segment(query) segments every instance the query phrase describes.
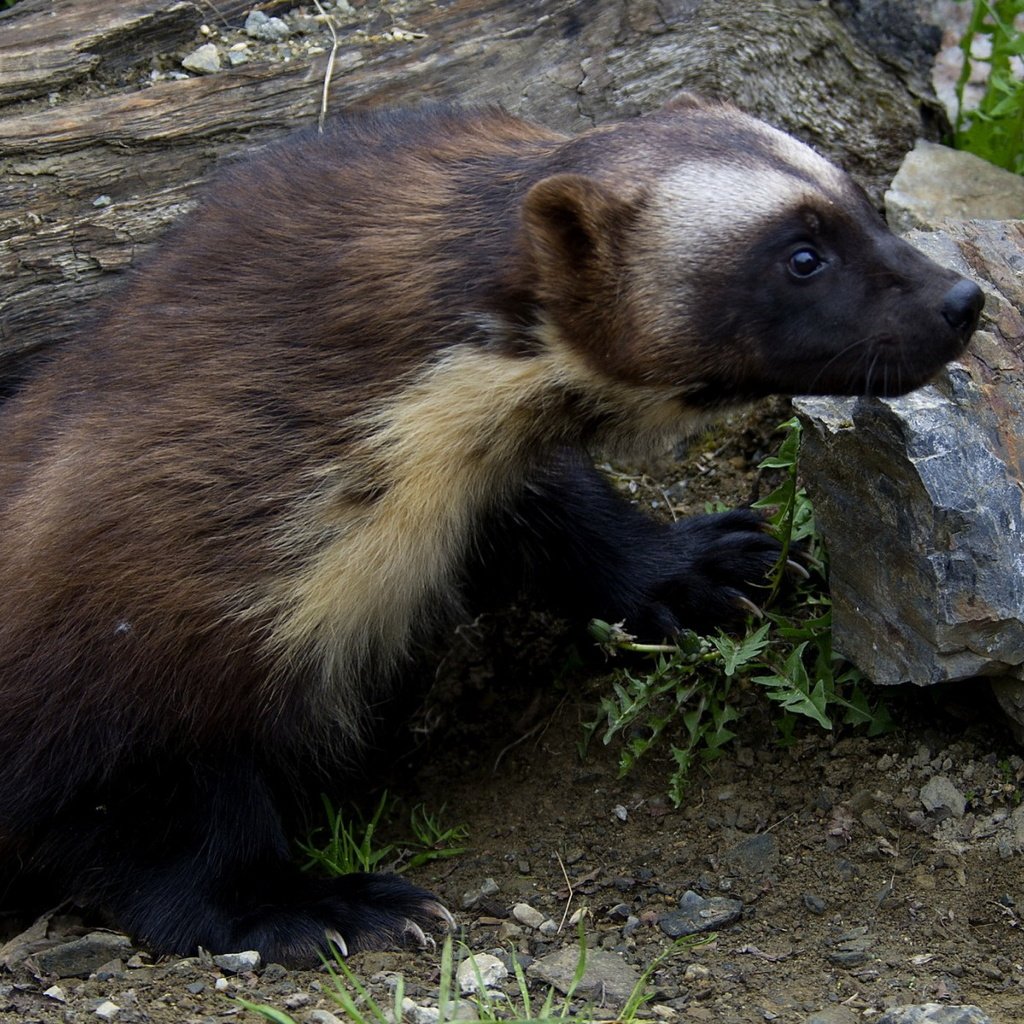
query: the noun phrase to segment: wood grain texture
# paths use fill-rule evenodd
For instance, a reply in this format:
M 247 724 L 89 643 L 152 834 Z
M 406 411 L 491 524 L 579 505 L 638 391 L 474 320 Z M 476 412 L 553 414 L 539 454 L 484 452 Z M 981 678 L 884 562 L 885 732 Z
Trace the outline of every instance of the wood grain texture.
M 199 44 L 198 23 L 238 24 L 251 4 L 230 0 L 210 2 L 24 0 L 0 17 L 0 382 L 20 356 L 72 333 L 92 299 L 101 294 L 184 212 L 213 163 L 316 121 L 327 57 L 245 65 L 210 76 L 158 83 L 141 90 L 126 68 L 142 66 L 156 51 Z M 370 42 L 343 25 L 329 102 L 334 109 L 367 105 L 407 105 L 429 100 L 496 103 L 558 129 L 570 130 L 651 110 L 686 88 L 734 100 L 750 111 L 806 139 L 853 170 L 869 188 L 879 193 L 924 125 L 913 75 L 882 61 L 848 31 L 831 8 L 811 0 L 744 0 L 726 5 L 706 0 L 585 0 L 570 4 L 548 0 L 450 0 L 444 3 L 410 0 L 402 5 L 402 18 L 420 37 L 406 42 Z

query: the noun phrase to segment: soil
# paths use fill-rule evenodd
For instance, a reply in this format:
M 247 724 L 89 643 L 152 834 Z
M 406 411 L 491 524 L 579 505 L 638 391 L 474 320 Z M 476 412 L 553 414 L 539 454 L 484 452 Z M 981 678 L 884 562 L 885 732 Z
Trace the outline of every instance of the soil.
M 662 926 L 687 892 L 742 901 L 739 919 L 670 954 L 650 977 L 647 1016 L 668 1021 L 801 1022 L 824 1010 L 829 1024 L 870 1020 L 887 1006 L 917 1003 L 977 1004 L 997 1023 L 1024 1017 L 1024 807 L 1024 762 L 984 685 L 882 694 L 897 727 L 879 738 L 809 726 L 784 748 L 762 697 L 742 691 L 737 739 L 718 760 L 694 773 L 684 805 L 675 809 L 665 794 L 671 763 L 664 747 L 625 779 L 618 772 L 619 747 L 594 742 L 581 758 L 580 741 L 609 680 L 603 671 L 564 669 L 568 639 L 542 620 L 526 615 L 477 623 L 461 632 L 414 727 L 419 749 L 399 759 L 389 783 L 405 807 L 418 803 L 469 830 L 464 853 L 410 871 L 410 878 L 437 893 L 456 915 L 459 943 L 529 965 L 564 947 L 574 959 L 580 944 L 569 917 L 582 910 L 586 949 L 611 951 L 641 972 L 674 946 Z M 330 998 L 331 980 L 324 971 L 297 971 L 270 964 L 234 975 L 205 957 L 155 962 L 128 947 L 87 977 L 62 977 L 39 970 L 38 949 L 95 930 L 95 922 L 56 916 L 30 937 L 47 939 L 7 946 L 8 972 L 0 977 L 0 1021 L 52 1023 L 110 1019 L 125 1024 L 207 1024 L 228 1019 L 255 1020 L 233 997 L 269 1004 L 311 1024 L 331 1024 L 324 1011 L 345 1015 Z M 745 502 L 756 488 L 756 463 L 776 442 L 769 428 L 787 415 L 781 402 L 734 421 L 678 459 L 617 477 L 640 501 L 687 512 L 709 501 Z M 383 1005 L 390 1006 L 398 974 L 416 1005 L 437 1005 L 439 952 L 432 947 L 352 955 L 348 964 Z M 573 1003 L 614 1019 L 622 998 L 596 990 Z M 537 928 L 518 922 L 512 909 L 523 902 L 554 923 Z M 532 969 L 528 974 L 535 996 L 548 990 Z M 516 999 L 514 978 L 499 984 Z

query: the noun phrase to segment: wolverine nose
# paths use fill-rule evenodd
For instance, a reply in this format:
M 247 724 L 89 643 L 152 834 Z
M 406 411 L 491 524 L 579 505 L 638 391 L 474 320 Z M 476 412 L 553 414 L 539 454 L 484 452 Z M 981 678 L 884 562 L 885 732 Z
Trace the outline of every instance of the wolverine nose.
M 977 326 L 981 311 L 984 304 L 984 295 L 981 289 L 973 282 L 967 279 L 961 279 L 948 290 L 943 299 L 941 310 L 943 316 L 950 326 L 967 338 L 971 335 Z

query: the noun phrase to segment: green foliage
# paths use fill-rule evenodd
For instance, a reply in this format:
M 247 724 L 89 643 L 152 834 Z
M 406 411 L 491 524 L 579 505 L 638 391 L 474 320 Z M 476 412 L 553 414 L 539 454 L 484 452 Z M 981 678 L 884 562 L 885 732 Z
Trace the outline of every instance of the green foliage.
M 856 669 L 835 658 L 831 645 L 831 611 L 824 580 L 824 550 L 814 527 L 813 509 L 797 475 L 801 424 L 794 418 L 781 426 L 786 435 L 776 455 L 762 461 L 760 468 L 781 473 L 781 483 L 756 505 L 772 510 L 770 523 L 784 549 L 771 579 L 769 602 L 779 594 L 795 550 L 812 571 L 797 586 L 784 611 L 773 611 L 743 636 L 680 634 L 672 644 L 639 644 L 620 627 L 595 620 L 590 631 L 609 652 L 630 651 L 646 655 L 653 661 L 643 674 L 620 668 L 611 679 L 612 694 L 602 699 L 598 717 L 587 725 L 587 742 L 599 732 L 604 743 L 621 738 L 620 772 L 626 775 L 643 755 L 667 745 L 674 764 L 669 783 L 669 796 L 677 806 L 682 802 L 692 768 L 717 758 L 736 735 L 734 728 L 740 717 L 737 686 L 756 687 L 780 709 L 777 720 L 781 743 L 791 743 L 798 718 L 810 719 L 824 729 L 833 730 L 835 723 L 863 727 L 874 736 L 892 726 L 886 710 L 869 702 Z
M 581 919 L 578 929 L 578 959 L 572 980 L 560 1005 L 555 1007 L 556 989 L 549 987 L 542 1002 L 537 1004 L 531 997 L 524 972 L 514 951 L 511 957 L 516 987 L 514 996 L 488 991 L 477 974 L 478 992 L 467 998 L 476 1012 L 467 1018 L 461 1006 L 456 984 L 453 941 L 449 935 L 445 939 L 441 951 L 438 994 L 439 1024 L 445 1024 L 457 1020 L 465 1024 L 551 1024 L 567 1021 L 570 1017 L 581 1024 L 593 1024 L 596 1015 L 589 1011 L 573 1012 L 572 999 L 585 974 L 587 959 L 587 948 Z M 327 993 L 353 1024 L 391 1024 L 402 1020 L 402 1004 L 404 996 L 404 979 L 399 975 L 390 1007 L 384 1007 L 376 1000 L 336 951 L 334 961 L 325 964 L 333 986 Z M 641 976 L 616 1019 L 619 1024 L 638 1024 L 638 1013 L 653 995 L 649 987 L 650 978 L 665 960 L 685 950 L 712 940 L 715 936 L 711 934 L 678 940 L 653 960 Z M 239 1005 L 275 1024 L 297 1024 L 289 1015 L 268 1005 L 257 1005 L 239 998 Z
M 972 11 L 970 21 L 962 39 L 963 67 L 956 86 L 957 108 L 954 130 L 954 144 L 1010 171 L 1024 174 L 1024 77 L 1020 72 L 1020 60 L 1024 55 L 1024 30 L 1017 25 L 1024 14 L 1024 0 L 972 0 Z M 977 61 L 989 64 L 984 93 L 976 108 L 967 110 L 964 104 L 965 89 Z M 987 57 L 977 56 L 986 46 L 990 49 Z
M 439 815 L 429 814 L 422 805 L 414 805 L 409 815 L 408 833 L 399 841 L 383 841 L 380 835 L 382 823 L 388 832 L 394 833 L 395 807 L 384 792 L 370 818 L 343 815 L 325 794 L 321 796 L 328 825 L 315 831 L 307 842 L 298 844 L 307 858 L 306 868 L 318 867 L 332 874 L 375 871 L 386 865 L 390 870 L 403 871 L 432 861 L 462 854 L 468 831 L 464 825 L 443 826 Z

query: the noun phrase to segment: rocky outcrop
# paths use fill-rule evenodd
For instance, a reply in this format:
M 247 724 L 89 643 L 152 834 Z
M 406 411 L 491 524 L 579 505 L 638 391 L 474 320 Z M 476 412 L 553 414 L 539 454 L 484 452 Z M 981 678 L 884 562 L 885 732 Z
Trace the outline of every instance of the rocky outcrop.
M 984 318 L 969 352 L 933 384 L 900 399 L 799 400 L 798 405 L 806 427 L 802 467 L 830 553 L 835 647 L 877 683 L 930 683 L 984 676 L 1002 680 L 999 690 L 1009 711 L 1019 704 L 1024 680 L 1024 221 L 947 221 L 935 232 L 911 231 L 907 238 L 933 258 L 975 278 L 987 292 Z M 916 204 L 918 222 L 931 216 L 923 204 Z

